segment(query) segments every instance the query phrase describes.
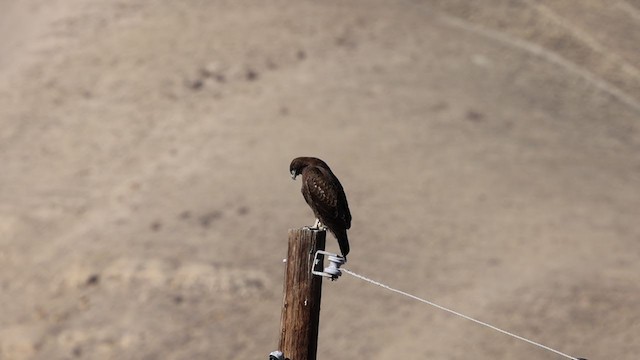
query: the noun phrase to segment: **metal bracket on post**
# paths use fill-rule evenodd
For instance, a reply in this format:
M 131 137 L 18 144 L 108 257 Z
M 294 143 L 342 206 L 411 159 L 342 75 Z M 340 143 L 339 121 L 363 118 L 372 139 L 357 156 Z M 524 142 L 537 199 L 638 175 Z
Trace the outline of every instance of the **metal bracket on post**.
M 346 263 L 346 258 L 340 255 L 334 254 L 326 251 L 318 250 L 314 257 L 314 267 L 319 264 L 318 254 L 326 255 L 330 263 L 328 267 L 325 267 L 323 271 L 312 270 L 312 274 L 330 278 L 333 281 L 337 280 L 337 278 L 341 276 L 340 266 Z

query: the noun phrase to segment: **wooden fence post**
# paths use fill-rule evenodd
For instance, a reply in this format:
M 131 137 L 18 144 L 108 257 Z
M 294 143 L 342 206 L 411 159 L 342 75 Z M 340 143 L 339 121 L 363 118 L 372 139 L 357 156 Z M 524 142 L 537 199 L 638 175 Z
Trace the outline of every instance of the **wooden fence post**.
M 316 360 L 317 343 L 322 284 L 322 277 L 312 274 L 314 255 L 317 250 L 324 250 L 326 231 L 317 231 L 301 228 L 303 229 L 290 229 L 288 233 L 288 251 L 285 269 L 283 303 L 281 317 L 281 331 L 279 343 L 279 350 L 283 352 L 285 359 L 294 360 Z

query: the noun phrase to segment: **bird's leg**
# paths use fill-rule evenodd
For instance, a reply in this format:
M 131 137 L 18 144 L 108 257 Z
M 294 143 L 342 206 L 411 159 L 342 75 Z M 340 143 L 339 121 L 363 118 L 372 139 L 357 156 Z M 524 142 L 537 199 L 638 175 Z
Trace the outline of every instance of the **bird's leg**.
M 304 227 L 310 230 L 320 230 L 320 228 L 322 225 L 320 222 L 320 220 L 316 218 L 315 222 L 313 226 L 306 226 Z
M 316 219 L 316 221 L 313 227 L 313 229 L 320 230 L 326 230 L 326 226 L 323 225 L 319 219 Z

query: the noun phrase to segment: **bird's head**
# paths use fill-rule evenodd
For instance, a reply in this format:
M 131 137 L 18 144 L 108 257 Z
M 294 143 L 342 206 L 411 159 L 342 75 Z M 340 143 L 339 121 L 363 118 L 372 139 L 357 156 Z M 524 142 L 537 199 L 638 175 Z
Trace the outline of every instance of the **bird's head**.
M 290 167 L 290 173 L 293 180 L 295 180 L 297 176 L 301 174 L 303 169 L 309 164 L 304 160 L 304 158 L 296 158 L 291 162 Z
M 317 166 L 329 169 L 328 165 L 323 161 L 317 158 L 313 157 L 298 157 L 293 159 L 290 165 L 290 173 L 293 179 L 295 180 L 297 176 L 301 174 L 304 168 L 308 166 Z

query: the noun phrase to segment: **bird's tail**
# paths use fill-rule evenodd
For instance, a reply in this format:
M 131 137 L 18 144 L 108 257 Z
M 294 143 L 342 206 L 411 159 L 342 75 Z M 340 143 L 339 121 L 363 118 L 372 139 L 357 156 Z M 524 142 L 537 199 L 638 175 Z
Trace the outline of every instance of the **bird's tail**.
M 346 229 L 341 229 L 341 230 L 335 233 L 342 255 L 346 258 L 346 257 L 350 250 L 348 238 Z

